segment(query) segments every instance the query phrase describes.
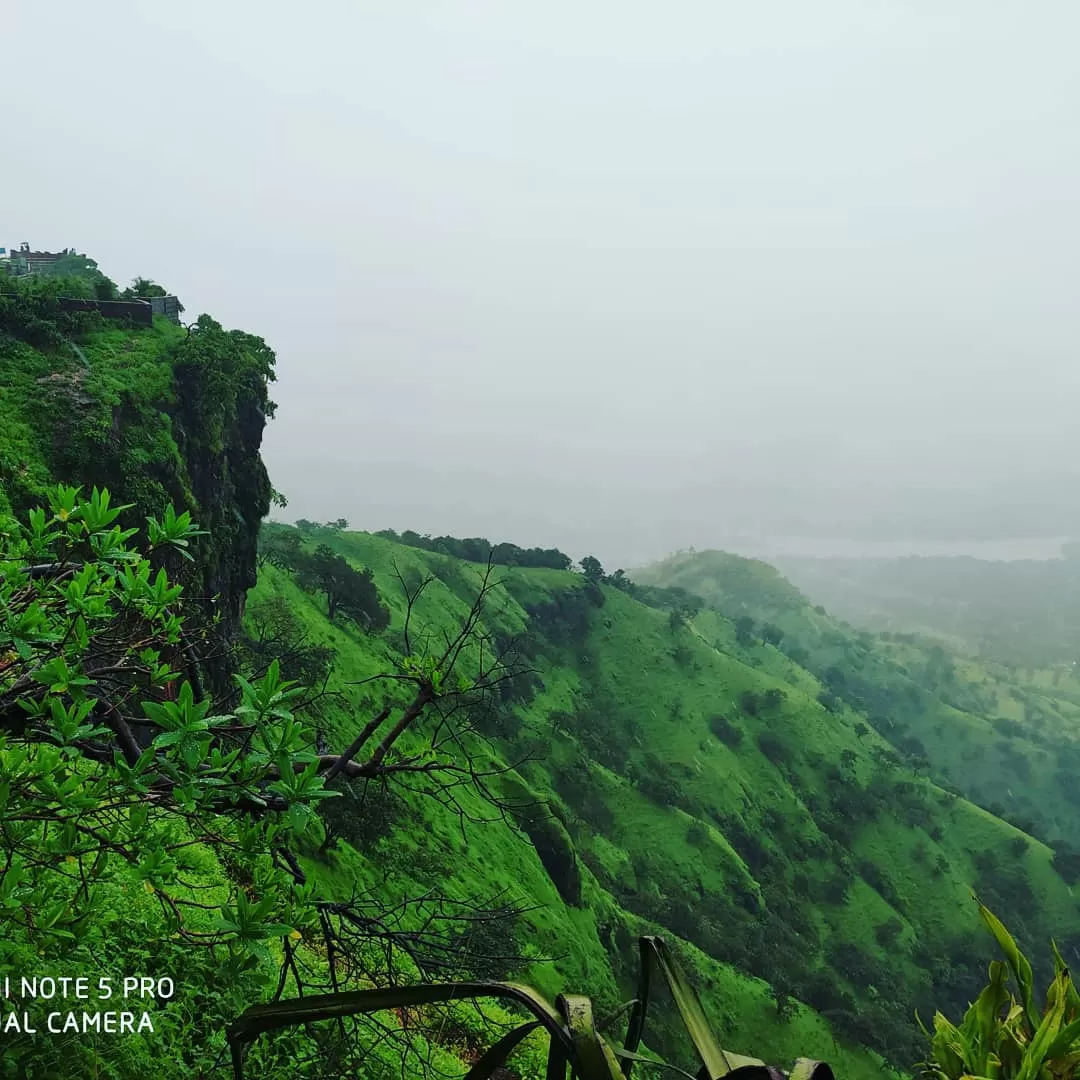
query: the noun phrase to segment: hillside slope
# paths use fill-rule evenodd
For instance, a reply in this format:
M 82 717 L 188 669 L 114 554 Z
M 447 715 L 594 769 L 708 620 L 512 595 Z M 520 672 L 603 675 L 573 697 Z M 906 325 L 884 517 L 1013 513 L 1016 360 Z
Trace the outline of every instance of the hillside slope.
M 826 1017 L 838 1037 L 873 1047 L 905 1067 L 919 1057 L 914 1008 L 963 1007 L 990 956 L 970 897 L 973 886 L 1017 925 L 1021 937 L 1074 939 L 1078 904 L 1051 864 L 1052 850 L 967 800 L 914 773 L 860 712 L 841 704 L 823 706 L 816 676 L 769 645 L 765 659 L 737 645 L 738 626 L 716 610 L 704 610 L 688 622 L 677 611 L 649 607 L 621 591 L 565 571 L 499 567 L 495 628 L 522 637 L 538 677 L 481 722 L 498 760 L 512 762 L 530 797 L 550 806 L 564 848 L 544 860 L 515 851 L 507 825 L 470 826 L 465 836 L 415 799 L 383 843 L 411 851 L 420 819 L 445 856 L 459 859 L 449 879 L 463 895 L 486 895 L 511 879 L 539 909 L 521 916 L 540 954 L 562 957 L 551 967 L 536 965 L 528 975 L 546 987 L 569 981 L 605 998 L 629 969 L 631 935 L 642 920 L 694 946 L 708 1001 L 725 1020 L 732 1049 L 782 1058 L 793 1044 L 836 1060 L 837 1050 L 820 1045 L 824 1030 L 802 1002 Z M 337 676 L 348 681 L 393 668 L 403 612 L 399 575 L 433 575 L 436 584 L 421 615 L 433 634 L 463 612 L 481 567 L 374 536 L 309 526 L 304 536 L 371 570 L 380 592 L 394 604 L 390 629 L 377 636 L 328 629 L 316 599 L 304 597 L 288 574 L 266 567 L 251 608 L 275 595 L 285 596 L 317 635 L 329 634 L 337 654 Z M 346 707 L 326 706 L 340 742 L 352 736 L 356 722 Z M 772 580 L 773 604 L 798 597 L 790 585 Z M 747 975 L 769 984 L 747 994 Z M 745 1015 L 746 1002 L 761 1001 L 754 1015 Z M 761 596 L 751 580 L 746 600 Z
M 840 702 L 865 714 L 868 723 L 887 739 L 906 761 L 984 808 L 1066 851 L 1080 829 L 1080 807 L 1075 799 L 1073 778 L 1080 763 L 1080 688 L 1072 677 L 1020 670 L 950 650 L 939 641 L 910 634 L 861 632 L 814 605 L 770 565 L 719 552 L 675 556 L 637 574 L 642 582 L 680 586 L 703 598 L 712 611 L 749 621 L 741 641 L 734 635 L 711 637 L 758 667 L 797 662 L 814 674 L 820 699 L 827 705 Z M 710 617 L 707 612 L 697 620 L 706 634 Z
M 185 676 L 213 694 L 213 712 L 237 707 L 229 679 L 238 663 L 255 676 L 281 622 L 302 624 L 337 652 L 326 694 L 284 724 L 301 745 L 344 747 L 385 696 L 385 683 L 365 680 L 406 667 L 397 572 L 437 575 L 416 618 L 434 634 L 468 609 L 477 567 L 377 538 L 332 534 L 330 541 L 361 565 L 370 563 L 393 616 L 388 627 L 366 631 L 347 619 L 330 622 L 323 600 L 300 588 L 296 576 L 266 563 L 255 591 L 255 538 L 272 494 L 258 452 L 274 358 L 261 340 L 200 317 L 188 330 L 159 321 L 145 330 L 61 310 L 55 298 L 72 283 L 28 281 L 0 289 L 0 589 L 6 636 L 0 654 L 0 786 L 7 804 L 0 900 L 9 919 L 0 946 L 0 974 L 18 977 L 47 956 L 49 975 L 112 976 L 148 971 L 175 981 L 175 994 L 156 1003 L 153 1033 L 49 1037 L 6 1027 L 3 1066 L 19 1075 L 221 1076 L 224 1029 L 245 1005 L 327 980 L 319 918 L 396 919 L 382 939 L 361 932 L 353 979 L 416 979 L 432 955 L 444 957 L 450 971 L 488 977 L 519 972 L 549 992 L 589 990 L 602 1009 L 626 997 L 636 934 L 665 928 L 659 887 L 641 863 L 625 900 L 599 879 L 610 861 L 648 855 L 646 834 L 664 837 L 674 827 L 686 879 L 720 891 L 731 876 L 754 889 L 740 859 L 715 832 L 703 838 L 681 810 L 657 803 L 611 772 L 613 809 L 624 799 L 644 830 L 641 842 L 577 844 L 584 822 L 559 776 L 582 764 L 604 777 L 601 748 L 585 754 L 574 737 L 552 737 L 552 719 L 575 715 L 590 679 L 578 646 L 591 635 L 599 591 L 579 596 L 580 576 L 552 570 L 511 575 L 488 606 L 490 631 L 520 638 L 538 673 L 521 672 L 499 708 L 469 718 L 494 737 L 461 753 L 470 781 L 426 783 L 422 771 L 390 791 L 377 784 L 343 784 L 323 842 L 301 850 L 294 869 L 257 845 L 259 824 L 227 814 L 188 817 L 182 802 L 149 814 L 129 782 L 134 758 L 111 757 L 103 723 L 77 744 L 87 756 L 65 773 L 50 748 L 55 733 L 22 725 L 20 672 L 55 668 L 57 645 L 77 664 L 98 662 L 68 633 L 48 631 L 30 648 L 11 620 L 47 610 L 62 620 L 77 612 L 83 585 L 27 591 L 18 519 L 52 501 L 43 521 L 63 535 L 71 515 L 56 501 L 55 482 L 105 488 L 126 504 L 118 523 L 136 529 L 173 507 L 190 510 L 205 533 L 191 538 L 192 561 L 162 555 L 164 565 L 187 585 Z M 785 998 L 782 1023 L 766 984 L 687 944 L 682 949 L 727 1044 L 786 1061 L 807 1054 L 828 1058 L 853 1077 L 878 1075 L 880 1060 L 857 1047 L 838 1046 L 826 1021 Z M 504 1015 L 459 1007 L 424 1033 L 371 1027 L 357 1033 L 363 1075 L 432 1067 L 460 1076 Z M 136 681 L 113 700 L 139 724 L 184 706 L 170 671 L 155 675 L 137 633 L 125 664 Z M 259 1075 L 326 1077 L 348 1072 L 331 1041 L 280 1038 L 254 1057 Z M 691 1063 L 662 1009 L 651 1018 L 647 1042 Z M 298 930 L 272 920 L 237 937 L 242 924 L 258 911 L 287 908 L 299 897 Z M 80 707 L 80 676 L 71 683 L 48 677 L 45 694 L 63 709 Z M 119 576 L 97 566 L 94 619 L 106 616 Z M 446 721 L 437 714 L 402 741 L 400 753 L 421 749 Z M 643 634 L 662 632 L 664 616 L 633 603 Z M 134 801 L 120 817 L 100 798 L 110 790 Z M 716 867 L 702 868 L 697 844 L 721 853 Z M 530 1080 L 543 1074 L 527 1054 L 516 1066 Z M 315 676 L 327 646 L 301 658 Z M 86 554 L 123 542 L 101 534 Z M 65 786 L 36 786 L 54 772 Z M 562 765 L 544 760 L 553 741 Z M 119 614 L 113 632 L 135 627 Z M 27 761 L 44 771 L 27 779 Z

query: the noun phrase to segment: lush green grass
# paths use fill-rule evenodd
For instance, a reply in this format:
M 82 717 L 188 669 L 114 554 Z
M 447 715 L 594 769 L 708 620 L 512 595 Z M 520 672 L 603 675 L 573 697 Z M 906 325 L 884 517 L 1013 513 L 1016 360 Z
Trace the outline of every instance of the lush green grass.
M 463 834 L 455 816 L 422 795 L 407 796 L 408 811 L 375 851 L 342 854 L 320 879 L 329 889 L 360 881 L 380 896 L 430 886 L 433 880 L 459 897 L 489 896 L 509 882 L 534 909 L 524 916 L 535 958 L 526 975 L 547 991 L 575 985 L 606 1003 L 628 993 L 634 933 L 646 926 L 682 942 L 725 1040 L 735 1050 L 782 1061 L 797 1052 L 840 1062 L 848 1076 L 881 1071 L 875 1059 L 837 1048 L 862 1037 L 909 1065 L 918 1044 L 909 1034 L 914 1010 L 959 1000 L 976 985 L 991 950 L 981 939 L 971 888 L 995 889 L 1007 909 L 1022 888 L 1033 900 L 1008 914 L 1022 937 L 1070 936 L 1077 923 L 1077 903 L 1050 864 L 1051 850 L 1033 840 L 1019 857 L 1009 845 L 1022 834 L 1002 819 L 914 774 L 886 735 L 848 701 L 822 706 L 820 678 L 784 653 L 793 638 L 811 653 L 803 661 L 816 671 L 857 656 L 864 679 L 917 687 L 923 695 L 906 716 L 915 732 L 946 722 L 942 745 L 956 752 L 958 725 L 968 725 L 975 746 L 999 737 L 988 720 L 926 695 L 920 683 L 889 665 L 910 665 L 925 652 L 866 639 L 814 609 L 767 568 L 739 566 L 737 609 L 708 608 L 687 626 L 605 585 L 601 607 L 582 598 L 580 574 L 501 568 L 489 619 L 503 631 L 531 636 L 540 683 L 515 706 L 492 745 L 492 762 L 527 759 L 514 783 L 548 803 L 566 825 L 583 878 L 583 904 L 575 908 L 559 895 L 527 839 L 505 821 L 470 825 Z M 434 641 L 462 617 L 479 581 L 479 567 L 368 535 L 320 530 L 317 539 L 371 570 L 393 614 L 390 628 L 377 637 L 327 626 L 320 603 L 272 567 L 264 571 L 254 598 L 278 593 L 338 650 L 337 678 L 346 683 L 395 666 L 404 607 L 397 576 L 436 578 L 415 615 Z M 326 708 L 326 722 L 343 743 L 378 702 L 366 693 Z M 741 642 L 728 616 L 747 611 L 786 630 L 780 646 Z M 782 1020 L 765 980 L 779 990 L 812 997 L 834 1017 L 831 1026 L 804 1003 Z M 713 566 L 709 591 L 686 573 L 652 580 L 697 589 L 711 601 L 724 576 Z M 821 885 L 840 874 L 848 879 L 840 895 L 825 896 Z M 742 734 L 723 740 L 712 731 L 717 715 Z M 556 602 L 581 617 L 558 623 L 549 613 Z M 842 816 L 851 792 L 863 800 L 850 822 Z M 957 667 L 960 681 L 989 678 L 984 671 Z M 842 991 L 831 1003 L 815 973 Z M 985 853 L 1009 871 L 998 881 Z M 484 812 L 471 794 L 463 796 L 472 815 Z M 752 588 L 756 572 L 766 579 L 760 597 Z M 437 867 L 434 878 L 416 874 L 416 866 Z M 941 770 L 928 741 L 932 776 Z M 658 1046 L 672 1034 L 660 1022 Z M 784 695 L 764 705 L 769 690 Z
M 705 637 L 762 669 L 783 672 L 779 650 L 800 662 L 842 701 L 858 706 L 885 737 L 909 757 L 926 757 L 933 777 L 981 805 L 1048 840 L 1073 838 L 1080 827 L 1080 808 L 1072 789 L 1073 762 L 1080 760 L 1080 690 L 1073 675 L 1060 670 L 1016 669 L 996 661 L 948 652 L 937 640 L 890 632 L 877 636 L 854 628 L 820 610 L 763 564 L 714 551 L 690 556 L 677 556 L 639 573 L 644 583 L 681 586 L 705 598 L 716 610 L 703 612 L 696 621 Z M 755 620 L 755 640 L 742 646 L 713 627 L 720 613 L 733 617 L 746 613 Z M 761 644 L 756 635 L 767 622 L 785 631 L 779 649 Z M 757 577 L 762 582 L 757 598 L 747 583 Z
M 57 475 L 71 477 L 86 464 L 113 456 L 119 448 L 122 477 L 101 477 L 102 483 L 109 479 L 130 498 L 136 498 L 147 473 L 169 467 L 180 472 L 179 456 L 166 410 L 173 401 L 172 370 L 168 352 L 184 335 L 184 330 L 159 316 L 152 328 L 138 329 L 109 326 L 83 334 L 81 341 L 53 350 L 41 350 L 0 334 L 0 506 L 26 506 L 42 496 Z

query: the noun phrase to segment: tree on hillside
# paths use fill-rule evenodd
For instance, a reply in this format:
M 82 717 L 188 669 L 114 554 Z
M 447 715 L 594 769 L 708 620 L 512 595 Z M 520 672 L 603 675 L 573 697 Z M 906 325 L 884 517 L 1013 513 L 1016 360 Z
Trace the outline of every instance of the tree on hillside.
M 741 615 L 734 620 L 736 639 L 738 643 L 745 646 L 753 643 L 753 634 L 755 626 L 753 618 L 747 615 Z
M 169 295 L 165 288 L 152 280 L 141 276 L 134 279 L 131 286 L 125 288 L 123 294 L 124 298 L 142 298 L 163 297 Z
M 761 631 L 761 636 L 764 643 L 778 647 L 785 636 L 783 630 L 779 627 L 772 623 L 765 623 Z
M 283 677 L 309 689 L 314 697 L 324 692 L 335 657 L 335 649 L 313 640 L 308 629 L 284 597 L 274 595 L 248 605 L 245 616 L 245 632 L 238 643 L 239 657 L 252 677 L 262 677 L 274 661 L 278 662 Z
M 581 559 L 580 563 L 581 569 L 587 579 L 592 582 L 599 584 L 605 580 L 605 576 L 603 568 L 599 560 L 595 556 L 589 555 Z
M 268 527 L 264 526 L 259 533 L 257 562 L 260 567 L 267 563 L 284 570 L 295 570 L 302 556 L 302 536 L 298 529 L 283 527 Z
M 297 565 L 297 581 L 304 590 L 323 594 L 327 600 L 328 617 L 332 623 L 338 614 L 343 614 L 370 630 L 381 630 L 389 624 L 389 613 L 380 601 L 371 570 L 355 570 L 344 557 L 335 553 L 327 545 L 321 545 L 311 554 L 302 553 Z
M 263 998 L 258 966 L 280 956 L 279 995 L 293 978 L 298 994 L 388 982 L 399 950 L 425 972 L 507 971 L 516 962 L 497 926 L 516 917 L 505 898 L 456 900 L 429 890 L 388 903 L 374 896 L 323 898 L 294 854 L 314 848 L 324 835 L 320 804 L 349 783 L 394 777 L 465 815 L 454 794 L 466 783 L 493 803 L 484 779 L 500 769 L 476 748 L 471 717 L 518 675 L 510 645 L 485 627 L 485 602 L 495 585 L 488 570 L 466 615 L 427 649 L 436 636 L 415 626 L 414 603 L 427 582 L 406 590 L 405 651 L 394 671 L 364 681 L 386 680 L 369 713 L 355 718 L 355 738 L 339 753 L 328 753 L 294 712 L 305 691 L 284 681 L 276 659 L 261 678 L 237 678 L 236 691 L 216 699 L 204 695 L 198 673 L 200 659 L 218 645 L 187 625 L 184 592 L 159 565 L 190 555 L 190 540 L 200 534 L 187 513 L 150 520 L 142 544 L 120 527 L 106 491 L 82 499 L 75 488 L 59 487 L 25 524 L 0 512 L 0 915 L 8 966 L 25 967 L 44 954 L 63 966 L 106 955 L 121 970 L 149 938 L 174 962 L 173 971 L 203 973 L 200 957 L 208 956 L 224 987 Z M 288 642 L 304 651 L 310 644 L 281 604 L 250 612 L 257 645 Z M 211 892 L 188 872 L 192 837 L 219 854 L 229 868 Z M 35 1074 L 48 1041 L 31 1040 L 4 1051 Z M 88 1072 L 79 1043 L 65 1047 L 65 1075 Z M 293 658 L 315 670 L 331 658 L 317 647 Z M 132 934 L 116 934 L 116 904 L 121 891 Z M 204 1026 L 220 1022 L 218 994 L 206 998 Z M 457 938 L 469 934 L 469 956 Z

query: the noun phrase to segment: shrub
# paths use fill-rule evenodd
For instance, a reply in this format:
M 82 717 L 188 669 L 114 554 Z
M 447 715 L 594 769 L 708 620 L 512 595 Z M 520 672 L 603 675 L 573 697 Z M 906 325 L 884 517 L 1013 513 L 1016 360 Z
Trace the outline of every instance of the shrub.
M 810 659 L 810 653 L 805 647 L 795 642 L 790 642 L 785 650 L 787 656 L 793 663 L 799 666 L 806 666 L 806 662 Z
M 790 762 L 792 758 L 791 752 L 781 739 L 773 732 L 767 731 L 760 734 L 757 738 L 757 745 L 766 758 L 776 766 Z
M 715 737 L 729 746 L 734 747 L 739 745 L 743 741 L 744 735 L 743 731 L 732 723 L 725 716 L 717 715 L 710 720 L 710 730 Z
M 879 925 L 874 930 L 875 939 L 882 948 L 888 951 L 894 950 L 904 927 L 898 918 L 894 917 Z
M 880 971 L 872 957 L 858 946 L 851 943 L 839 943 L 832 947 L 829 954 L 831 965 L 838 972 L 853 986 L 863 990 L 870 985 L 876 985 L 880 979 L 882 986 L 889 985 L 888 974 Z
M 839 711 L 841 706 L 841 702 L 837 696 L 829 691 L 824 690 L 817 695 L 817 700 L 825 709 L 831 713 L 835 713 Z
M 1055 848 L 1052 860 L 1052 866 L 1062 879 L 1071 885 L 1076 883 L 1080 876 L 1080 851 L 1065 844 L 1060 844 Z
M 786 696 L 782 690 L 778 688 L 771 688 L 763 694 L 762 704 L 766 710 L 773 710 L 779 708 L 785 700 Z
M 1014 1080 L 1031 1077 L 1074 1077 L 1080 1052 L 1080 1001 L 1058 947 L 1051 945 L 1054 975 L 1042 1009 L 1037 1002 L 1043 999 L 1035 994 L 1032 965 L 1003 924 L 985 905 L 978 904 L 981 917 L 1006 958 L 990 963 L 988 984 L 956 1025 L 939 1012 L 934 1016 L 933 1033 L 926 1032 L 930 1045 L 925 1075 L 936 1080 L 960 1080 L 965 1077 L 995 1076 L 1000 1080 Z
M 742 711 L 749 716 L 758 716 L 760 710 L 762 705 L 762 700 L 755 692 L 747 690 L 741 693 L 739 699 L 739 704 Z
M 709 834 L 707 829 L 700 821 L 693 821 L 688 829 L 686 838 L 688 843 L 695 847 L 703 847 L 709 842 Z
M 337 839 L 344 840 L 358 850 L 367 851 L 373 848 L 380 839 L 389 835 L 405 809 L 405 804 L 391 789 L 385 781 L 371 779 L 353 783 L 345 779 L 337 779 L 328 786 L 329 790 L 338 792 L 339 797 L 322 800 L 318 811 L 326 826 L 328 847 Z
M 837 872 L 823 881 L 819 889 L 821 900 L 833 906 L 842 906 L 846 903 L 851 883 L 850 878 L 842 872 Z

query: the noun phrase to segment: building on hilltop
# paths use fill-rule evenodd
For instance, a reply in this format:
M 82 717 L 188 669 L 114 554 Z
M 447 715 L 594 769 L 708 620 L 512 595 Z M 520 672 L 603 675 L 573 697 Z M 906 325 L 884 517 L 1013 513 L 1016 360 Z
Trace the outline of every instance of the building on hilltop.
M 77 254 L 74 248 L 58 252 L 32 251 L 28 242 L 23 242 L 18 249 L 12 249 L 9 255 L 9 259 L 15 272 L 21 274 L 29 274 L 36 273 L 67 257 Z
M 106 288 L 104 297 L 99 286 L 96 299 L 81 297 L 57 297 L 61 310 L 76 311 L 96 310 L 105 318 L 128 319 L 138 325 L 151 326 L 155 315 L 161 315 L 178 325 L 184 308 L 175 295 L 139 295 L 129 288 L 117 297 L 116 286 L 101 274 L 95 261 L 71 248 L 58 252 L 32 251 L 28 242 L 23 242 L 17 249 L 0 247 L 0 258 L 11 273 L 18 277 L 39 274 L 47 276 L 88 278 Z M 151 286 L 150 292 L 165 292 L 157 283 L 137 279 L 135 285 Z M 68 259 L 73 261 L 61 266 L 56 265 Z
M 180 325 L 180 313 L 184 310 L 177 297 L 173 295 L 147 298 L 153 313 L 163 315 L 176 324 Z
M 166 297 L 134 298 L 115 300 L 105 300 L 65 297 L 59 297 L 57 302 L 62 311 L 96 311 L 106 318 L 131 320 L 134 324 L 148 327 L 152 325 L 154 315 L 159 314 L 180 325 L 180 313 L 183 309 L 175 295 Z

